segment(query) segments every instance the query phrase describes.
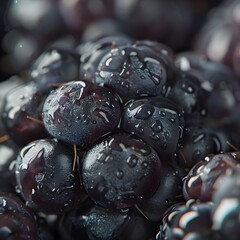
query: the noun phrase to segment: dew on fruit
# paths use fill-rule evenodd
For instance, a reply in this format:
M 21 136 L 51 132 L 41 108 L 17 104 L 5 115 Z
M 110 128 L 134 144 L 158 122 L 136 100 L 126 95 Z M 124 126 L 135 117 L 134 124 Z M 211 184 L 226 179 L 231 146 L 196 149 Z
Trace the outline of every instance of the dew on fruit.
M 127 159 L 127 163 L 129 166 L 129 167 L 133 168 L 137 165 L 138 161 L 138 157 L 137 156 L 132 154 L 133 155 L 130 155 Z
M 155 109 L 151 106 L 143 106 L 139 108 L 135 114 L 134 117 L 138 119 L 143 119 L 145 120 L 152 116 L 153 112 L 154 114 Z
M 122 179 L 124 176 L 124 172 L 123 171 L 119 169 L 119 170 L 116 171 L 116 176 L 118 179 Z

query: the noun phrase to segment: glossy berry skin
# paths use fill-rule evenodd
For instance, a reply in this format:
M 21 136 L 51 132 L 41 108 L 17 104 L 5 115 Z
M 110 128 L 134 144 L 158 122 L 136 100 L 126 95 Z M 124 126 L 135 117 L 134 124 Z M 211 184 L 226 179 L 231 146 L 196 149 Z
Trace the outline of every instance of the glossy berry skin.
M 104 135 L 115 130 L 120 120 L 121 110 L 119 99 L 113 92 L 106 88 L 95 85 L 88 81 L 74 81 L 63 85 L 63 86 L 52 91 L 45 101 L 43 108 L 43 119 L 44 125 L 47 130 L 52 136 L 71 144 L 75 144 L 79 146 L 79 148 L 84 149 Z
M 178 162 L 183 166 L 189 169 L 193 167 L 197 163 L 203 160 L 207 155 L 212 154 L 218 154 L 218 153 L 230 151 L 229 145 L 227 145 L 226 141 L 234 142 L 229 135 L 224 129 L 217 126 L 212 126 L 204 122 L 200 124 L 193 123 L 190 125 L 186 125 L 183 139 L 182 148 L 178 152 Z
M 240 86 L 238 81 L 236 77 L 230 69 L 224 65 L 210 60 L 207 58 L 197 54 L 193 52 L 184 52 L 177 55 L 175 59 L 175 63 L 178 68 L 182 71 L 193 75 L 198 78 L 203 89 L 204 89 L 210 93 L 209 97 L 206 102 L 206 109 L 208 117 L 209 118 L 217 119 L 221 118 L 221 121 L 232 121 L 229 115 L 235 110 L 238 105 L 240 98 L 239 90 Z
M 183 173 L 176 169 L 172 165 L 164 163 L 161 170 L 159 175 L 160 179 L 160 183 L 157 190 L 151 198 L 147 199 L 143 199 L 138 205 L 138 206 L 148 219 L 149 221 L 153 222 L 157 222 L 161 221 L 164 213 L 170 206 L 182 200 L 181 196 L 182 192 L 182 181 Z
M 31 210 L 27 207 L 25 205 L 17 195 L 13 194 L 5 193 L 1 193 L 0 200 L 0 212 L 1 216 L 0 221 L 0 239 L 18 240 L 16 239 L 23 240 L 32 240 L 36 239 L 37 233 L 37 228 L 34 217 L 30 211 Z
M 67 49 L 54 47 L 46 51 L 41 54 L 35 61 L 32 65 L 30 70 L 30 76 L 36 84 L 40 90 L 46 92 L 52 90 L 54 84 L 62 84 L 70 81 L 74 81 L 79 78 L 79 74 L 80 56 L 70 49 L 66 48 Z
M 175 55 L 174 51 L 168 46 L 159 42 L 158 42 L 151 40 L 138 40 L 133 43 L 133 46 L 143 50 L 146 51 L 151 51 L 159 56 L 161 56 L 161 58 L 166 69 L 166 71 L 168 79 L 168 84 L 171 85 L 175 82 L 175 76 L 177 69 L 174 63 Z
M 145 217 L 135 208 L 131 209 L 130 216 L 131 217 L 127 224 L 121 233 L 116 240 L 134 240 L 139 239 L 137 240 L 155 239 L 155 236 L 158 230 L 159 225 L 158 222 L 154 222 L 150 221 Z
M 103 57 L 98 67 L 98 72 L 96 76 L 96 83 L 107 87 L 112 89 L 125 101 L 135 97 L 144 96 L 162 96 L 166 94 L 168 87 L 167 78 L 168 78 L 166 70 L 162 56 L 155 53 L 147 48 L 145 49 L 140 49 L 136 47 L 130 47 L 126 46 L 113 49 L 107 54 Z
M 82 173 L 83 185 L 89 196 L 97 203 L 103 206 L 107 206 L 119 208 L 124 208 L 129 207 L 140 201 L 142 199 L 151 197 L 154 193 L 159 185 L 160 179 L 161 162 L 155 150 L 143 141 L 133 137 L 131 135 L 122 133 L 113 135 L 99 142 L 88 151 L 83 158 Z
M 146 40 L 147 39 L 143 40 L 139 40 L 135 41 L 133 45 L 139 47 L 147 47 L 152 49 L 152 50 L 157 52 L 158 54 L 162 54 L 166 56 L 173 61 L 175 58 L 175 54 L 173 50 L 169 46 L 159 42 L 151 40 Z
M 181 140 L 182 140 L 185 122 L 183 117 L 183 113 L 182 109 L 178 107 L 175 103 L 165 98 L 159 97 L 149 97 L 147 98 L 143 98 L 133 101 L 131 101 L 125 106 L 123 114 L 122 126 L 124 131 L 131 133 L 143 139 L 155 149 L 158 153 L 162 160 L 171 161 L 175 152 L 176 152 L 181 145 Z
M 46 95 L 39 90 L 34 82 L 29 81 L 11 90 L 6 96 L 3 108 L 2 116 L 2 120 L 5 127 L 6 131 L 14 142 L 21 146 L 23 146 L 28 143 L 39 138 L 43 138 L 48 136 L 47 132 L 44 127 L 42 123 L 42 108 Z
M 132 40 L 130 38 L 122 36 L 117 36 L 113 35 L 115 36 L 109 36 L 103 37 L 94 41 L 84 43 L 79 45 L 76 49 L 81 55 L 81 59 L 80 70 L 79 75 L 80 73 L 80 78 L 86 78 L 94 80 L 96 75 L 97 68 L 103 57 L 107 54 L 113 49 L 123 46 L 127 46 L 132 44 Z
M 15 191 L 16 182 L 15 175 L 15 168 L 14 170 L 15 161 L 20 150 L 20 148 L 10 140 L 0 144 L 0 192 L 5 192 L 14 193 Z
M 81 188 L 78 172 L 76 168 L 73 171 L 73 165 L 74 153 L 73 149 L 67 147 L 55 139 L 42 139 L 31 142 L 22 149 L 18 156 L 15 170 L 17 183 L 23 197 L 26 201 L 28 206 L 34 210 L 46 213 L 59 214 L 65 211 L 73 208 L 83 201 L 86 197 Z
M 213 155 L 208 156 L 203 160 L 194 165 L 187 175 L 184 179 L 183 186 L 183 192 L 185 199 L 199 199 L 202 201 L 211 201 L 214 193 L 214 185 L 218 178 L 223 174 L 229 169 L 235 168 L 239 163 L 240 155 L 237 151 L 232 153 L 225 153 Z
M 185 113 L 185 119 L 191 121 L 195 121 L 195 118 L 198 119 L 205 117 L 207 113 L 206 112 L 206 102 L 209 96 L 209 92 L 201 86 L 199 78 L 191 74 L 182 72 L 179 72 L 176 76 L 176 83 L 172 86 L 171 90 L 167 96 L 169 99 L 173 101 L 181 107 L 182 107 Z

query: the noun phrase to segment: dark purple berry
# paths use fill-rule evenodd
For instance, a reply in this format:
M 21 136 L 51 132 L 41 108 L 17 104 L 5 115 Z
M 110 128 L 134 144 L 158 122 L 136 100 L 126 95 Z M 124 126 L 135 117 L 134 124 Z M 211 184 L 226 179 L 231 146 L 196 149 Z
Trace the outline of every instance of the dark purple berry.
M 46 95 L 39 90 L 34 82 L 29 81 L 11 90 L 6 96 L 3 109 L 2 116 L 2 120 L 7 132 L 10 136 L 14 142 L 22 146 L 30 142 L 39 138 L 43 138 L 48 136 L 47 132 L 44 127 L 42 123 L 42 108 Z
M 193 116 L 197 118 L 197 119 L 205 117 L 207 113 L 206 110 L 206 102 L 209 96 L 209 92 L 201 86 L 199 79 L 195 76 L 187 73 L 181 72 L 176 76 L 176 82 L 172 87 L 167 97 L 176 103 L 181 107 L 182 107 L 185 113 L 185 116 L 186 120 L 190 119 L 190 121 L 193 121 Z
M 18 196 L 14 194 L 4 194 L 2 193 L 0 197 L 0 212 L 1 216 L 0 221 L 0 239 L 19 240 L 35 240 L 37 236 L 37 228 L 36 223 L 34 217 L 31 213 L 29 208 L 27 208 Z
M 84 149 L 104 135 L 109 133 L 115 130 L 120 120 L 121 110 L 119 99 L 113 92 L 108 89 L 94 84 L 88 81 L 76 81 L 74 82 L 70 82 L 57 89 L 52 91 L 47 98 L 43 107 L 43 122 L 47 130 L 52 136 L 71 144 L 77 144 L 82 149 Z
M 161 168 L 161 162 L 155 150 L 143 141 L 139 139 L 135 138 L 128 134 L 115 134 L 98 143 L 89 150 L 86 153 L 83 159 L 82 174 L 83 182 L 85 189 L 90 197 L 97 203 L 104 206 L 114 206 L 118 208 L 125 208 L 133 205 L 142 199 L 151 197 L 155 192 L 159 184 L 160 180 L 159 176 Z
M 160 183 L 157 190 L 151 198 L 147 199 L 143 199 L 138 205 L 138 206 L 144 214 L 146 217 L 147 215 L 148 220 L 152 222 L 156 222 L 162 220 L 163 215 L 166 210 L 172 205 L 183 199 L 181 198 L 182 192 L 182 181 L 183 173 L 182 173 L 177 170 L 172 166 L 168 164 L 164 164 L 159 174 L 160 182 Z
M 51 48 L 40 55 L 33 64 L 31 68 L 30 76 L 36 84 L 40 90 L 45 92 L 51 90 L 54 86 L 54 84 L 62 84 L 68 82 L 77 80 L 79 78 L 79 74 L 80 56 L 74 52 L 69 49 L 59 48 Z
M 169 86 L 167 80 L 168 78 L 166 68 L 162 56 L 157 54 L 148 48 L 142 49 L 136 47 L 130 46 L 132 47 L 127 46 L 125 47 L 120 47 L 112 50 L 102 58 L 101 62 L 99 63 L 98 72 L 96 76 L 96 83 L 105 86 L 114 90 L 124 101 L 133 98 L 141 96 L 164 96 L 168 90 Z
M 15 170 L 18 186 L 23 197 L 26 201 L 28 206 L 37 211 L 48 213 L 59 214 L 70 209 L 72 209 L 82 202 L 86 197 L 81 188 L 80 181 L 77 168 L 73 169 L 74 153 L 73 149 L 67 147 L 55 139 L 43 139 L 41 140 L 37 140 L 26 145 L 21 151 L 18 156 Z
M 175 103 L 165 98 L 159 97 L 153 97 L 149 98 L 142 98 L 134 101 L 130 101 L 126 106 L 124 110 L 123 117 L 122 125 L 124 131 L 131 133 L 145 140 L 149 144 L 157 151 L 159 155 L 162 160 L 171 161 L 175 153 L 181 145 L 181 141 L 183 136 L 185 121 L 184 123 L 183 113 L 182 109 L 178 107 Z
M 97 69 L 99 64 L 104 56 L 104 55 L 108 54 L 111 50 L 121 46 L 125 46 L 129 45 L 133 42 L 130 38 L 121 36 L 107 36 L 91 42 L 87 42 L 79 45 L 77 48 L 77 50 L 81 55 L 80 74 L 80 78 L 95 79 Z
M 228 141 L 232 142 L 230 137 L 226 130 L 220 127 L 208 125 L 208 124 L 204 122 L 200 124 L 193 123 L 185 127 L 186 131 L 185 130 L 183 140 L 182 147 L 178 153 L 178 162 L 183 166 L 187 168 L 191 168 L 198 162 L 203 160 L 207 155 L 212 154 L 217 154 L 223 152 L 229 151 L 231 150 L 227 142 Z

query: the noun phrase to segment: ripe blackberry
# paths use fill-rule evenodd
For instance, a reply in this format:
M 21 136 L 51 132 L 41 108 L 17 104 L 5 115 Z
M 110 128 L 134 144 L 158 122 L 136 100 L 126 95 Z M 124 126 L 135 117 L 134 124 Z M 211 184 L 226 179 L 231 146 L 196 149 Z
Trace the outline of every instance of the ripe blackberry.
M 116 129 L 121 117 L 121 108 L 118 96 L 108 89 L 94 84 L 89 81 L 74 81 L 65 84 L 61 87 L 54 90 L 49 94 L 45 101 L 42 112 L 44 125 L 47 130 L 52 136 L 71 144 L 76 144 L 82 149 L 86 149 L 91 144 L 92 144 L 104 135 L 110 133 Z
M 137 100 L 131 101 L 125 106 L 123 114 L 122 127 L 124 131 L 131 133 L 143 139 L 155 149 L 158 153 L 161 159 L 166 161 L 171 162 L 174 156 L 174 155 L 181 146 L 182 139 L 185 125 L 182 109 L 178 107 L 175 103 L 171 101 L 166 98 L 160 97 L 145 97 Z
M 87 197 L 81 186 L 77 168 L 73 169 L 74 153 L 72 149 L 67 147 L 56 139 L 40 139 L 32 142 L 25 146 L 20 152 L 18 156 L 15 170 L 18 187 L 28 206 L 37 211 L 49 214 L 60 214 L 67 210 L 72 209 L 84 201 Z
M 156 191 L 160 181 L 160 176 L 161 162 L 155 150 L 150 146 L 140 139 L 134 137 L 129 134 L 122 133 L 109 136 L 96 144 L 87 151 L 83 157 L 82 170 L 82 176 L 84 188 L 90 197 L 97 203 L 103 206 L 108 207 L 124 208 L 132 206 L 137 203 L 142 199 L 151 197 Z

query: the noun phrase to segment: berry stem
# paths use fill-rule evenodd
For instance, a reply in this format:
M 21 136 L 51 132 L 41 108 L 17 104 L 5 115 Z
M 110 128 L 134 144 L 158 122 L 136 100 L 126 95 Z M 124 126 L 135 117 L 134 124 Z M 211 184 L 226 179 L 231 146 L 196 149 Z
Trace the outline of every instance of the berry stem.
M 0 143 L 6 142 L 6 141 L 10 139 L 10 136 L 6 134 L 0 137 Z
M 139 208 L 137 204 L 134 205 L 134 207 L 148 220 L 149 220 L 149 219 L 143 211 Z
M 77 148 L 76 144 L 73 145 L 74 153 L 74 157 L 72 171 L 76 170 L 75 169 L 76 164 L 77 160 Z

